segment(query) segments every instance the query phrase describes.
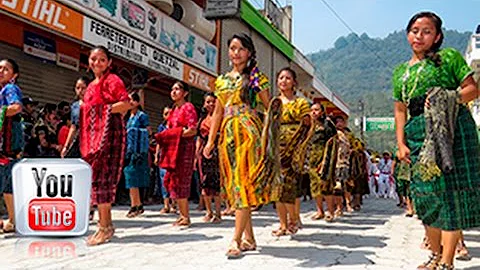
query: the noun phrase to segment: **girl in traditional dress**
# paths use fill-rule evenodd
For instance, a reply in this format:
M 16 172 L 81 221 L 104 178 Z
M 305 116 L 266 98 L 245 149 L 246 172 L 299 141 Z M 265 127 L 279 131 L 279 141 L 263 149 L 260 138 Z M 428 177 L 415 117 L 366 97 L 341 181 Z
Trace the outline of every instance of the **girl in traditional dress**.
M 189 213 L 188 196 L 189 198 L 194 165 L 195 149 L 195 145 L 194 138 L 197 132 L 197 125 L 198 119 L 196 111 L 193 104 L 186 101 L 189 90 L 188 85 L 182 82 L 178 81 L 173 84 L 171 91 L 171 97 L 174 103 L 174 108 L 170 113 L 167 120 L 167 130 L 157 133 L 156 137 L 161 149 L 161 154 L 160 167 L 165 168 L 167 171 L 164 179 L 164 183 L 169 193 L 170 197 L 177 202 L 180 211 L 180 215 L 173 225 L 187 227 L 191 225 Z
M 92 166 L 92 188 L 91 199 L 93 205 L 97 205 L 99 213 L 99 222 L 97 231 L 88 238 L 88 245 L 97 245 L 107 242 L 113 237 L 114 231 L 111 214 L 111 205 L 114 201 L 118 182 L 121 176 L 123 166 L 126 132 L 122 114 L 126 113 L 131 107 L 130 99 L 123 82 L 119 77 L 109 72 L 112 61 L 110 54 L 104 46 L 98 46 L 90 51 L 89 66 L 95 76 L 94 80 L 89 85 L 85 93 L 84 101 L 80 108 L 80 148 L 83 159 Z
M 335 126 L 332 121 L 326 118 L 324 107 L 318 103 L 314 103 L 311 108 L 311 113 L 313 121 L 312 131 L 306 146 L 307 150 L 306 155 L 306 165 L 310 179 L 310 188 L 312 196 L 316 200 L 317 212 L 312 218 L 312 220 L 318 220 L 324 218 L 329 222 L 333 221 L 334 207 L 334 193 L 336 158 L 337 152 L 335 140 L 336 130 Z M 328 205 L 326 215 L 323 210 L 323 197 Z
M 212 116 L 215 108 L 216 98 L 213 93 L 207 93 L 204 97 L 204 106 L 205 114 L 199 122 L 199 136 L 196 143 L 196 151 L 198 166 L 200 173 L 200 184 L 203 200 L 204 198 L 205 206 L 207 212 L 204 218 L 204 222 L 221 223 L 221 209 L 220 186 L 220 180 L 218 158 L 218 150 L 215 148 L 212 154 L 212 157 L 208 159 L 202 155 L 203 148 L 208 140 L 208 135 L 210 131 L 212 120 Z M 213 213 L 211 205 L 212 196 L 214 198 L 215 206 L 215 214 Z
M 77 131 L 78 130 L 80 113 L 80 106 L 82 105 L 85 92 L 90 81 L 90 80 L 85 77 L 81 77 L 76 81 L 75 88 L 75 92 L 77 99 L 71 106 L 71 124 L 67 138 L 64 146 L 61 152 L 61 158 L 70 157 L 75 158 L 80 157 L 79 143 Z
M 368 171 L 368 159 L 367 155 L 365 151 L 365 146 L 363 142 L 357 138 L 354 138 L 352 145 L 352 150 L 350 158 L 350 176 L 353 182 L 352 195 L 353 196 L 352 207 L 355 211 L 359 211 L 361 208 L 361 199 L 363 195 L 369 194 Z
M 22 110 L 22 93 L 16 82 L 19 75 L 19 67 L 15 61 L 11 59 L 4 59 L 0 61 L 0 141 L 1 145 L 0 154 L 0 174 L 4 199 L 8 214 L 8 219 L 4 224 L 3 220 L 0 225 L 4 233 L 10 233 L 15 232 L 14 208 L 12 174 L 12 167 L 19 159 L 23 150 L 24 143 L 23 138 L 23 131 L 20 114 Z
M 251 208 L 268 202 L 268 190 L 261 189 L 264 179 L 259 177 L 262 173 L 265 154 L 261 141 L 261 121 L 255 110 L 256 105 L 259 98 L 266 107 L 269 103 L 270 95 L 269 91 L 270 85 L 267 77 L 258 70 L 256 63 L 256 52 L 251 38 L 245 34 L 235 34 L 228 42 L 228 53 L 232 66 L 231 71 L 217 78 L 215 86 L 215 93 L 217 99 L 208 140 L 203 152 L 206 157 L 210 157 L 214 148 L 218 130 L 220 134 L 218 146 L 221 178 L 224 191 L 231 207 L 236 210 L 235 217 L 235 230 L 232 242 L 226 254 L 230 259 L 241 256 L 243 251 L 255 250 L 256 246 L 251 217 Z
M 277 86 L 281 93 L 279 97 L 283 105 L 282 110 L 279 147 L 281 162 L 281 170 L 282 184 L 276 186 L 273 190 L 271 196 L 271 201 L 276 202 L 276 208 L 280 221 L 280 228 L 271 232 L 273 236 L 281 236 L 295 233 L 298 229 L 297 224 L 297 217 L 295 209 L 295 201 L 300 192 L 299 184 L 301 173 L 299 166 L 295 166 L 293 159 L 299 146 L 307 139 L 310 126 L 310 106 L 307 100 L 296 96 L 294 89 L 297 83 L 296 78 L 296 74 L 291 68 L 282 68 L 277 75 Z
M 424 224 L 432 253 L 428 261 L 418 267 L 418 269 L 453 269 L 453 261 L 456 245 L 461 235 L 461 230 L 476 227 L 480 225 L 480 149 L 474 121 L 465 104 L 478 97 L 478 89 L 472 76 L 473 72 L 458 51 L 450 48 L 439 50 L 443 40 L 442 21 L 436 14 L 429 12 L 421 12 L 412 17 L 407 26 L 407 37 L 412 49 L 412 56 L 410 60 L 398 66 L 393 73 L 393 83 L 394 89 L 396 130 L 398 149 L 398 158 L 412 164 L 411 194 L 414 202 L 415 211 Z M 453 108 L 457 108 L 451 123 L 454 127 L 454 136 L 452 144 L 444 143 L 441 147 L 451 147 L 451 156 L 442 156 L 442 165 L 434 164 L 422 170 L 425 160 L 436 160 L 436 150 L 441 151 L 440 147 L 435 148 L 432 155 L 430 141 L 424 140 L 431 135 L 439 137 L 439 132 L 428 129 L 426 124 L 431 122 L 429 115 L 440 116 L 450 114 Z M 435 93 L 444 97 L 452 106 L 437 108 L 435 102 L 431 103 L 432 95 L 426 93 Z M 446 170 L 443 161 L 453 160 L 453 168 Z M 450 123 L 436 122 L 436 125 L 450 125 Z
M 148 160 L 150 124 L 148 115 L 141 110 L 140 97 L 138 93 L 133 93 L 131 96 L 133 108 L 131 109 L 129 118 L 126 126 L 127 132 L 127 147 L 124 172 L 125 178 L 126 188 L 130 190 L 130 195 L 131 207 L 126 216 L 130 218 L 135 217 L 143 213 L 144 211 L 139 188 L 145 188 L 149 186 L 149 181 L 150 181 Z

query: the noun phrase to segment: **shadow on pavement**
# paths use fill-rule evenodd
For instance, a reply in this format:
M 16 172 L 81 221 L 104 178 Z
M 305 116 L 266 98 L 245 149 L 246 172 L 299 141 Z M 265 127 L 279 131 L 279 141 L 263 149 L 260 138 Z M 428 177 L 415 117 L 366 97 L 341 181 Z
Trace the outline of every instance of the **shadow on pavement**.
M 131 235 L 120 238 L 114 237 L 114 243 L 141 243 L 156 244 L 179 243 L 191 242 L 202 241 L 212 241 L 217 240 L 223 238 L 220 236 L 207 236 L 203 234 L 176 234 L 172 235 L 166 234 L 156 234 L 152 235 Z
M 378 248 L 382 248 L 388 245 L 382 241 L 388 240 L 386 237 L 372 236 L 364 236 L 352 234 L 339 233 L 337 234 L 315 233 L 317 234 L 309 234 L 307 235 L 299 234 L 292 236 L 292 240 L 304 242 L 310 242 L 316 244 L 324 245 L 328 246 L 332 245 L 339 246 L 344 246 L 348 248 L 373 247 Z
M 479 258 L 480 256 L 480 247 L 469 247 L 467 242 L 466 245 L 470 255 L 471 256 L 475 258 Z
M 327 267 L 340 264 L 343 265 L 364 265 L 375 264 L 365 256 L 369 255 L 373 255 L 373 253 L 368 251 L 348 251 L 339 249 L 310 247 L 271 247 L 267 246 L 265 247 L 261 247 L 260 254 L 263 255 L 269 255 L 276 258 L 294 259 L 302 262 L 295 266 L 299 267 L 319 269 L 319 267 Z M 248 253 L 245 257 L 249 257 Z
M 171 222 L 165 221 L 159 221 L 157 220 L 153 221 L 146 219 L 140 218 L 138 219 L 130 219 L 126 220 L 126 219 L 119 220 L 115 220 L 113 221 L 113 225 L 118 229 L 138 228 L 147 229 L 159 226 L 170 223 Z
M 480 270 L 480 266 L 470 266 L 472 267 L 463 268 L 459 268 L 459 269 L 464 270 Z
M 344 231 L 347 230 L 371 230 L 376 228 L 372 226 L 344 226 L 340 225 L 336 226 L 334 225 L 330 225 L 319 223 L 316 223 L 312 224 L 303 224 L 303 228 L 312 229 L 317 229 L 336 230 Z
M 373 219 L 364 217 L 365 218 L 360 218 L 344 216 L 337 220 L 336 223 L 341 223 L 353 225 L 363 225 L 365 226 L 370 225 L 377 226 L 384 225 L 388 220 L 388 218 L 382 219 L 377 218 Z

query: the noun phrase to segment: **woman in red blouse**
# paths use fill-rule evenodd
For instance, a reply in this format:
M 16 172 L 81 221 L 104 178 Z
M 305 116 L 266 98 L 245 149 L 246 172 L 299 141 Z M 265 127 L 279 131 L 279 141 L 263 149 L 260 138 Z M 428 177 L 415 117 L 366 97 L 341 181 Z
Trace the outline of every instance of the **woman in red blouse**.
M 188 86 L 182 82 L 178 81 L 172 86 L 171 93 L 171 97 L 174 102 L 174 106 L 168 118 L 167 125 L 168 129 L 157 134 L 156 137 L 162 150 L 160 166 L 167 170 L 164 181 L 171 198 L 177 201 L 180 212 L 180 216 L 174 224 L 174 226 L 190 226 L 188 199 L 190 192 L 190 187 L 192 179 L 195 150 L 195 146 L 194 137 L 197 132 L 197 125 L 198 119 L 196 111 L 193 104 L 186 101 L 189 90 Z M 175 163 L 170 166 L 166 167 L 162 165 L 168 162 Z
M 91 199 L 93 205 L 97 205 L 99 213 L 99 219 L 98 230 L 88 238 L 88 245 L 98 245 L 109 241 L 114 233 L 111 214 L 111 205 L 115 198 L 116 189 L 122 172 L 125 144 L 125 126 L 122 117 L 131 107 L 129 96 L 121 79 L 117 76 L 109 72 L 112 60 L 107 49 L 102 46 L 98 46 L 91 50 L 89 58 L 89 66 L 95 76 L 95 80 L 88 85 L 80 111 L 80 146 L 83 159 L 92 166 L 92 190 Z

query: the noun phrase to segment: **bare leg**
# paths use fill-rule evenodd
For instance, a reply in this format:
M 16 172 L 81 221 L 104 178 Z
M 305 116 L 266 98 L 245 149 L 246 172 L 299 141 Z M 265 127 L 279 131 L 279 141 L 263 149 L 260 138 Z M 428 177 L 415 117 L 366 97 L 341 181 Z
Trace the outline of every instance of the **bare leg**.
M 296 205 L 294 204 L 286 203 L 284 204 L 288 213 L 288 215 L 290 218 L 289 222 L 291 223 L 287 225 L 288 230 L 293 234 L 297 232 L 298 228 L 297 223 L 298 225 L 298 218 L 296 210 Z
M 348 212 L 352 212 L 353 210 L 351 204 L 352 206 L 352 196 L 350 192 L 345 192 L 345 195 L 344 195 L 346 203 L 346 208 Z
M 211 196 L 209 196 L 203 195 L 205 210 L 206 208 L 206 214 L 204 218 L 205 223 L 206 222 L 210 221 L 213 217 L 213 214 L 211 204 Z
M 285 204 L 280 202 L 277 202 L 275 203 L 277 212 L 280 222 L 280 227 L 279 229 L 272 232 L 274 235 L 279 236 L 279 234 L 285 234 L 285 232 L 287 229 L 287 209 Z
M 442 257 L 440 262 L 449 266 L 452 266 L 457 244 L 461 237 L 461 232 L 462 231 L 459 230 L 455 231 L 441 231 L 441 238 L 443 246 Z
M 111 203 L 98 204 L 99 222 L 99 227 L 96 233 L 90 236 L 89 236 L 87 244 L 90 245 L 96 245 L 104 243 L 108 241 L 113 235 L 114 231 L 112 223 L 111 210 Z
M 6 206 L 7 209 L 9 222 L 12 224 L 15 224 L 15 218 L 14 205 L 14 201 L 13 194 L 9 193 L 4 193 L 4 199 Z
M 315 197 L 316 206 L 317 208 L 317 213 L 311 218 L 314 220 L 322 219 L 324 217 L 323 202 L 323 196 L 320 195 L 320 196 Z
M 238 245 L 240 245 L 243 234 L 245 232 L 246 226 L 249 220 L 250 211 L 249 208 L 243 208 L 241 209 L 237 209 L 235 213 L 235 229 L 233 239 L 233 241 L 237 242 Z M 248 236 L 252 236 L 254 235 L 250 235 Z
M 183 198 L 181 199 L 177 199 L 177 202 L 179 209 L 181 217 L 182 218 L 186 219 L 188 222 L 189 223 L 190 223 L 189 214 L 189 209 L 188 200 L 187 198 Z
M 251 210 L 249 208 L 247 209 L 248 213 L 247 218 L 245 226 L 244 235 L 244 239 L 248 241 L 249 243 L 254 244 L 255 244 L 255 239 L 253 229 L 252 218 L 251 214 Z
M 442 232 L 440 229 L 431 227 L 429 226 L 425 226 L 426 231 L 426 235 L 430 243 L 430 250 L 434 253 L 435 253 L 439 254 L 441 251 L 441 242 Z
M 333 195 L 329 195 L 325 197 L 326 202 L 327 206 L 328 216 L 327 214 L 326 219 L 327 221 L 331 221 L 333 220 L 333 216 L 335 211 L 335 198 Z
M 129 190 L 131 202 L 131 207 L 133 207 L 138 206 L 142 204 L 140 199 L 140 195 L 139 188 L 130 188 L 130 192 Z
M 214 196 L 215 210 L 217 216 L 220 217 L 221 217 L 221 200 L 220 196 Z
M 301 211 L 301 198 L 296 198 L 295 203 L 295 215 L 296 215 L 295 219 L 298 224 L 298 226 L 300 229 L 303 225 L 300 215 Z

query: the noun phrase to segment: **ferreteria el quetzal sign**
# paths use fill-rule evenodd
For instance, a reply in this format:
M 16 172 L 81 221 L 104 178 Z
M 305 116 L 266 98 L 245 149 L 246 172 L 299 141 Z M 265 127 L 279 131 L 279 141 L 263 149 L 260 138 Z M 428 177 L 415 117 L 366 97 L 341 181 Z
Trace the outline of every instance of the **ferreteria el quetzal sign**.
M 364 124 L 363 125 L 364 131 L 393 131 L 395 128 L 395 124 L 394 117 L 366 117 L 362 120 L 364 120 Z

